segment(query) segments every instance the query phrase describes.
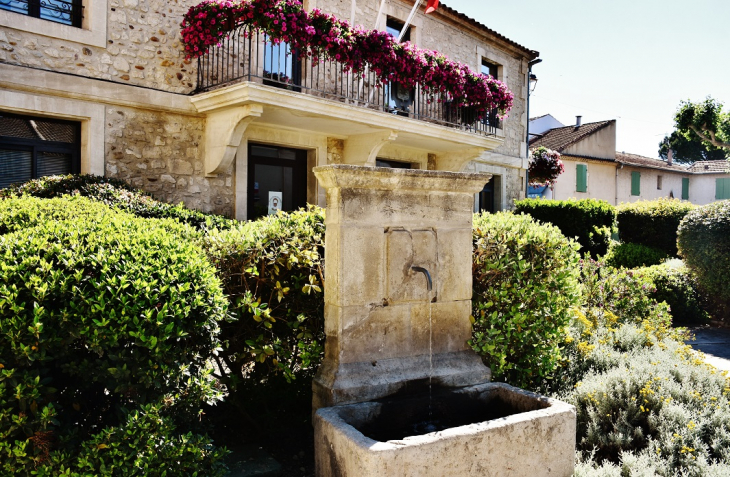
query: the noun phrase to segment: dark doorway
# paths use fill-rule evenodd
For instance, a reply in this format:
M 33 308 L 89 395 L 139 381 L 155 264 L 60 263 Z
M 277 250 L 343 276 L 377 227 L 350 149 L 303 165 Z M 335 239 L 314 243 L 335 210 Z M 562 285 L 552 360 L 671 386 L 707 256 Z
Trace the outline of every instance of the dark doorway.
M 493 176 L 485 186 L 479 194 L 479 211 L 493 213 L 497 211 L 495 207 L 495 177 Z
M 248 219 L 252 220 L 269 214 L 272 200 L 275 207 L 283 211 L 292 211 L 306 206 L 307 190 L 307 151 L 266 145 L 249 144 L 248 167 Z
M 399 169 L 411 169 L 413 164 L 406 162 L 396 161 L 392 160 L 377 158 L 376 161 L 376 167 L 392 168 Z

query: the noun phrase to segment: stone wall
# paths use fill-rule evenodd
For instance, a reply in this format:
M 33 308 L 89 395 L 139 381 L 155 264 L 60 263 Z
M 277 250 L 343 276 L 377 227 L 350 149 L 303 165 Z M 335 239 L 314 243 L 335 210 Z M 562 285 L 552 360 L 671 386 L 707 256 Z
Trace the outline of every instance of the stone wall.
M 189 207 L 204 211 L 232 217 L 234 210 L 234 197 L 233 176 L 231 172 L 210 178 L 205 177 L 202 154 L 204 122 L 202 118 L 118 107 L 108 107 L 106 113 L 106 175 L 122 179 L 153 194 L 159 200 L 171 203 L 183 202 Z
M 84 44 L 72 38 L 56 38 L 0 26 L 0 62 L 8 63 L 149 87 L 166 91 L 188 93 L 196 86 L 196 63 L 185 61 L 180 38 L 180 22 L 190 6 L 197 4 L 200 0 L 108 0 L 106 46 L 100 47 Z M 89 15 L 102 14 L 91 9 Z M 20 20 L 24 20 L 23 15 L 14 15 Z

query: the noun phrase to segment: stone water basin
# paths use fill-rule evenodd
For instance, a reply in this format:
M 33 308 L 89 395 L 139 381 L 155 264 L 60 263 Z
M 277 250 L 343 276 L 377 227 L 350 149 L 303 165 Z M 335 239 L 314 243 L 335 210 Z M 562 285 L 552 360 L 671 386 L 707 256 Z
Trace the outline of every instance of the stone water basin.
M 398 396 L 377 401 L 323 408 L 316 412 L 314 420 L 317 477 L 355 476 L 359 477 L 392 476 L 402 477 L 489 476 L 568 476 L 573 475 L 576 427 L 575 410 L 573 406 L 501 383 L 487 383 L 456 389 L 441 390 L 409 396 Z

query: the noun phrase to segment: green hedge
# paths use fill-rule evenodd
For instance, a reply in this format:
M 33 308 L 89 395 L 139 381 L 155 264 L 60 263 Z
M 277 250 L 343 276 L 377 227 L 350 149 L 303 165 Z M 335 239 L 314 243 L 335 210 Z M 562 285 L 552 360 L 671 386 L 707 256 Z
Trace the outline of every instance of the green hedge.
M 622 204 L 617 208 L 617 218 L 619 237 L 622 242 L 639 244 L 661 250 L 666 254 L 673 257 L 677 257 L 677 230 L 681 221 L 689 212 L 695 208 L 691 203 L 674 199 L 661 198 L 653 201 L 644 201 Z
M 581 253 L 589 253 L 594 257 L 605 255 L 607 251 L 615 224 L 616 216 L 615 208 L 606 201 L 594 199 L 577 200 L 573 199 L 563 201 L 536 199 L 525 199 L 516 202 L 515 214 L 523 213 L 528 214 L 537 220 L 544 223 L 550 223 L 558 227 L 566 237 L 575 238 L 581 246 Z
M 571 319 L 570 309 L 578 303 L 579 296 L 578 279 L 578 244 L 565 238 L 555 226 L 537 224 L 529 216 L 500 213 L 474 216 L 473 294 L 473 314 L 474 318 L 473 337 L 470 344 L 492 370 L 495 378 L 502 379 L 519 386 L 530 387 L 553 373 L 560 361 L 560 348 L 566 327 Z
M 622 243 L 610 246 L 608 253 L 603 257 L 607 265 L 615 267 L 633 268 L 656 265 L 670 257 L 662 250 L 640 244 L 632 243 Z
M 636 274 L 649 280 L 656 289 L 651 296 L 659 302 L 665 302 L 669 305 L 674 324 L 694 325 L 706 323 L 709 318 L 706 310 L 707 306 L 706 299 L 700 292 L 696 277 L 683 265 L 675 266 L 671 262 L 635 270 Z
M 311 379 L 322 358 L 324 341 L 324 211 L 316 206 L 309 209 L 263 217 L 256 221 L 242 223 L 229 230 L 210 232 L 206 238 L 206 248 L 221 277 L 236 321 L 222 324 L 222 340 L 228 344 L 219 355 L 220 367 L 231 371 L 220 378 L 234 389 L 240 381 L 261 382 L 280 372 L 289 381 L 298 378 Z
M 730 309 L 730 281 L 727 274 L 730 269 L 730 201 L 722 201 L 699 207 L 688 213 L 680 225 L 678 231 L 678 245 L 679 253 L 687 266 L 697 278 L 698 282 L 715 309 L 718 318 L 723 318 Z
M 220 459 L 225 451 L 214 449 L 206 438 L 193 433 L 202 403 L 221 398 L 208 377 L 207 360 L 219 346 L 217 323 L 226 317 L 226 302 L 218 279 L 200 247 L 181 237 L 197 235 L 190 227 L 173 220 L 150 220 L 137 218 L 82 197 L 40 199 L 26 196 L 0 199 L 0 354 L 0 471 L 5 475 L 58 475 L 67 469 L 72 475 L 107 474 L 163 475 L 163 470 L 185 476 L 204 469 L 208 475 L 221 475 Z M 136 439 L 148 447 L 128 445 Z
M 131 186 L 122 180 L 92 175 L 66 175 L 43 177 L 0 190 L 0 198 L 16 195 L 28 195 L 41 198 L 48 198 L 59 197 L 66 195 L 79 195 L 89 197 L 113 207 L 132 213 L 137 216 L 147 218 L 171 218 L 200 229 L 210 229 L 214 228 L 225 229 L 232 227 L 236 221 L 220 216 L 205 213 L 187 208 L 183 204 L 173 205 L 155 200 L 147 194 Z

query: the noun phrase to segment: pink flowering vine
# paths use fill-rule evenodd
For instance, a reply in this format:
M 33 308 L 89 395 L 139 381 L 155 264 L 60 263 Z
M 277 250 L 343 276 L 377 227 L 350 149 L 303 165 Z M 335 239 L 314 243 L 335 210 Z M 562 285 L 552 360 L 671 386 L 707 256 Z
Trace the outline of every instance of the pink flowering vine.
M 553 185 L 557 179 L 559 175 L 563 173 L 565 169 L 559 153 L 543 146 L 541 146 L 531 151 L 528 169 L 529 184 L 533 185 Z
M 439 52 L 422 49 L 409 42 L 399 44 L 386 31 L 366 30 L 359 26 L 351 27 L 349 23 L 317 9 L 307 13 L 299 0 L 244 0 L 236 2 L 225 0 L 206 0 L 190 9 L 183 19 L 181 33 L 187 58 L 196 58 L 205 54 L 211 46 L 219 45 L 223 39 L 235 26 L 243 24 L 254 30 L 264 31 L 270 40 L 276 43 L 287 42 L 302 55 L 315 59 L 326 58 L 340 62 L 350 71 L 362 74 L 368 69 L 376 74 L 379 81 L 386 83 L 395 81 L 408 88 L 419 84 L 425 92 L 440 100 L 446 98 L 457 106 L 469 106 L 482 118 L 495 108 L 503 120 L 513 105 L 514 96 L 504 83 L 489 76 L 472 71 L 467 65 L 450 60 Z

